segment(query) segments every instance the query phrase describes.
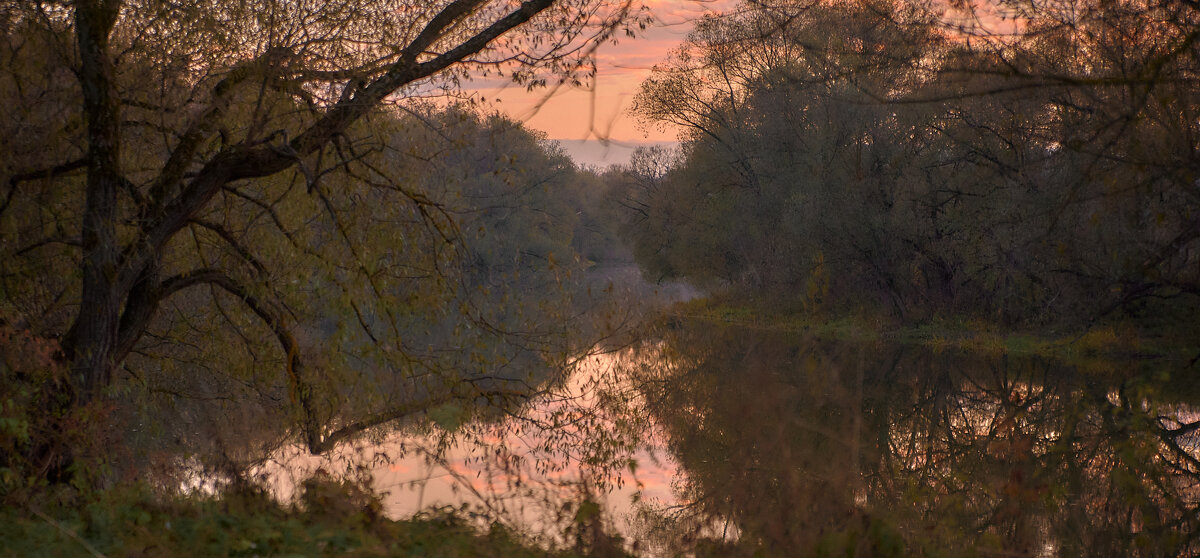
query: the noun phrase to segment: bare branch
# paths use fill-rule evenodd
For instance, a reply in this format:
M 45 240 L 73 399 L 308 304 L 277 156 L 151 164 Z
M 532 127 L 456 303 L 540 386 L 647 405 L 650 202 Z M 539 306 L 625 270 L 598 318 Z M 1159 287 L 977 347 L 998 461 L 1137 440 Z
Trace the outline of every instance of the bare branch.
M 233 181 L 272 175 L 296 164 L 297 158 L 306 156 L 322 148 L 402 86 L 426 78 L 483 49 L 497 38 L 528 21 L 552 5 L 554 0 L 528 0 L 509 14 L 440 56 L 419 64 L 407 57 L 401 59 L 383 75 L 351 97 L 340 101 L 307 129 L 289 142 L 292 151 L 285 155 L 276 147 L 237 147 L 224 149 L 209 160 L 178 196 L 163 205 L 154 218 L 143 225 L 142 239 L 137 242 L 120 280 L 123 285 L 131 285 L 140 269 L 149 264 L 161 247 L 205 205 L 215 193 Z M 426 27 L 429 32 L 439 29 L 435 24 L 448 25 L 459 18 L 458 11 L 467 10 L 475 1 L 461 0 L 446 8 L 444 17 L 440 14 Z M 415 40 L 412 49 L 420 45 Z M 420 37 L 428 38 L 424 32 Z
M 78 170 L 84 169 L 87 165 L 87 158 L 81 158 L 76 160 L 56 165 L 48 168 L 31 171 L 20 172 L 9 177 L 9 181 L 10 187 L 15 187 L 18 183 L 26 181 L 51 179 Z
M 299 405 L 302 415 L 301 425 L 306 443 L 310 448 L 321 447 L 321 422 L 316 413 L 312 389 L 303 379 L 304 370 L 299 347 L 287 324 L 284 315 L 254 295 L 243 285 L 220 269 L 204 268 L 177 275 L 164 280 L 159 290 L 159 301 L 175 293 L 195 285 L 206 284 L 219 287 L 240 300 L 271 329 L 286 357 L 286 371 L 291 401 Z
M 267 270 L 264 264 L 256 257 L 236 238 L 227 230 L 222 225 L 201 219 L 194 219 L 193 223 L 216 234 L 240 256 L 244 260 L 254 268 L 257 273 L 261 276 L 267 275 Z

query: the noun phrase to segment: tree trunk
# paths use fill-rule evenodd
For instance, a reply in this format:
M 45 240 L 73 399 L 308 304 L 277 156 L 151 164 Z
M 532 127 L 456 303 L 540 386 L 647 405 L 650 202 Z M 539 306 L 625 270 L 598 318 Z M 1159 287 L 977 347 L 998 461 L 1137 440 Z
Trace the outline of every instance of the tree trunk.
M 108 39 L 120 12 L 120 2 L 116 0 L 82 0 L 76 6 L 76 30 L 81 66 L 80 78 L 83 97 L 83 110 L 87 120 L 87 162 L 86 199 L 82 223 L 83 273 L 80 305 L 76 319 L 67 336 L 65 347 L 72 362 L 73 379 L 76 383 L 76 395 L 83 403 L 96 398 L 111 381 L 115 358 L 122 295 L 118 284 L 120 251 L 116 234 L 118 188 L 123 183 L 120 168 L 120 125 L 119 105 L 113 86 L 113 71 Z

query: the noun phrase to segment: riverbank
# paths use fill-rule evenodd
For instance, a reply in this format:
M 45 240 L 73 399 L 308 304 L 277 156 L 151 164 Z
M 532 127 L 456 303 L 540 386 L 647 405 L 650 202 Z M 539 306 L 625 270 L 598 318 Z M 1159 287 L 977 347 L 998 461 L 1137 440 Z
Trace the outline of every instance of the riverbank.
M 746 327 L 801 332 L 821 338 L 849 341 L 884 341 L 925 346 L 937 350 L 952 350 L 989 355 L 1003 354 L 1046 357 L 1089 367 L 1108 368 L 1111 363 L 1134 360 L 1179 362 L 1190 366 L 1195 364 L 1200 351 L 1200 340 L 1189 331 L 1149 331 L 1129 323 L 1104 323 L 1077 329 L 1059 328 L 1013 329 L 977 318 L 958 317 L 946 319 L 941 318 L 905 323 L 891 317 L 863 312 L 835 314 L 783 312 L 735 300 L 706 296 L 678 303 L 667 313 L 670 318 L 702 320 Z
M 141 482 L 83 494 L 68 487 L 45 487 L 18 504 L 11 493 L 0 513 L 0 556 L 161 556 L 411 556 L 466 557 L 566 557 L 585 555 L 623 556 L 617 539 L 605 539 L 600 549 L 590 540 L 574 549 L 554 551 L 498 523 L 480 530 L 478 518 L 465 508 L 447 508 L 425 511 L 410 519 L 391 520 L 381 514 L 380 496 L 349 482 L 306 481 L 304 497 L 294 505 L 282 505 L 260 490 L 227 491 L 220 496 L 164 494 Z

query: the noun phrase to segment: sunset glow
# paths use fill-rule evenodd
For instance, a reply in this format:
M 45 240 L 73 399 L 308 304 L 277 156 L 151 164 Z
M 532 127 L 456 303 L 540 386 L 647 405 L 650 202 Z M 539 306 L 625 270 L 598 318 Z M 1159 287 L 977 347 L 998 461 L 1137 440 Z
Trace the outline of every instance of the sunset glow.
M 599 47 L 597 54 L 597 75 L 593 83 L 585 87 L 562 86 L 530 91 L 521 86 L 509 83 L 477 84 L 473 92 L 488 106 L 523 122 L 531 128 L 545 132 L 549 138 L 563 141 L 564 148 L 579 162 L 593 164 L 624 163 L 633 149 L 641 145 L 676 142 L 678 130 L 673 127 L 639 122 L 629 111 L 640 84 L 647 78 L 655 65 L 664 62 L 686 37 L 694 21 L 706 14 L 718 12 L 735 4 L 732 0 L 705 1 L 701 0 L 646 0 L 645 4 L 655 19 L 653 25 L 636 38 L 621 38 L 617 44 L 606 44 Z

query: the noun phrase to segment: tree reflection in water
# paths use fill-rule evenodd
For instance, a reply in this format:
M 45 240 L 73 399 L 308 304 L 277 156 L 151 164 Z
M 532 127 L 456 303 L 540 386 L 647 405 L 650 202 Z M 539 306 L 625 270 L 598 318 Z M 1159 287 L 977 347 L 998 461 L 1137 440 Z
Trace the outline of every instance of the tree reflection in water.
M 682 504 L 645 511 L 644 528 L 674 552 L 685 550 L 701 555 L 1146 555 L 1178 555 L 1199 553 L 1200 451 L 1195 391 L 1183 380 L 1196 372 L 1179 363 L 1131 363 L 1083 368 L 1031 357 L 984 356 L 875 342 L 828 342 L 788 333 L 731 328 L 687 322 L 668 329 L 661 343 L 645 350 L 661 355 L 637 371 L 652 416 L 660 424 L 684 473 L 677 487 Z

